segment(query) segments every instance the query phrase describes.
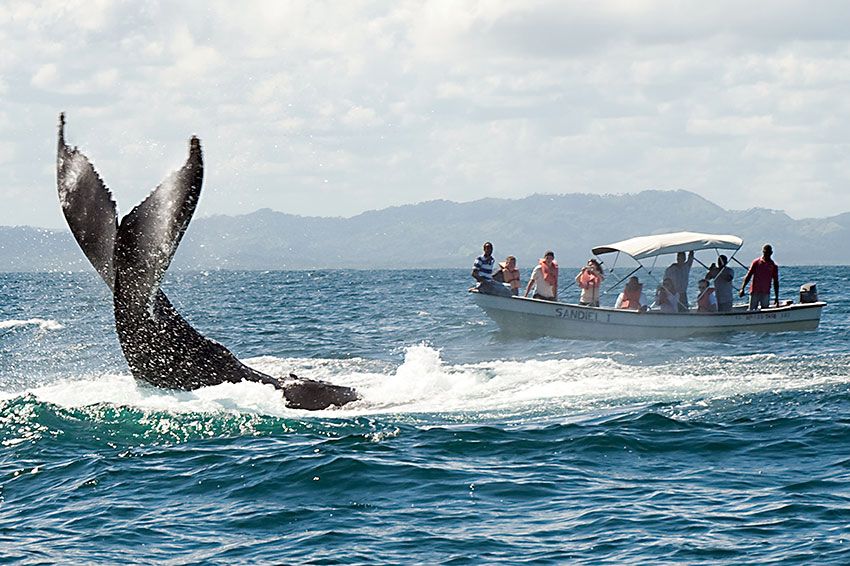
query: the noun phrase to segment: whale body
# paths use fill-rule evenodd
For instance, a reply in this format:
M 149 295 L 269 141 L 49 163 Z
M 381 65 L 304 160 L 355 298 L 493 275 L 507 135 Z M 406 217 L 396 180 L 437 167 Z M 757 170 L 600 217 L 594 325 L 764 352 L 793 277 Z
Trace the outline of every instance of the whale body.
M 158 387 L 188 390 L 229 382 L 251 381 L 271 385 L 282 391 L 287 407 L 314 410 L 343 405 L 359 398 L 356 391 L 351 388 L 290 375 L 281 379 L 264 374 L 243 364 L 223 345 L 200 334 L 177 311 L 159 287 L 196 208 L 203 181 L 203 161 L 200 139 L 191 137 L 188 158 L 182 168 L 169 176 L 143 201 L 118 221 L 117 208 L 112 195 L 88 159 L 76 147 L 71 148 L 65 142 L 63 113 L 59 125 L 57 159 L 57 188 L 63 213 L 74 236 L 87 258 L 112 292 L 115 327 L 123 353 L 134 377 Z

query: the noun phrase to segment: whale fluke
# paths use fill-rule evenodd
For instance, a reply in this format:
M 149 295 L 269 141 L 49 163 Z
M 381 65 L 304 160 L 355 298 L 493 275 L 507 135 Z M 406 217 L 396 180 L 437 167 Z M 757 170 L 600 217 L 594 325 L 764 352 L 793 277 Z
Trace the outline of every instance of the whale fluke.
M 359 398 L 353 389 L 291 375 L 284 379 L 272 377 L 245 366 L 223 345 L 200 334 L 176 310 L 159 287 L 196 208 L 203 181 L 203 160 L 200 140 L 194 136 L 190 141 L 189 157 L 181 169 L 171 175 L 118 223 L 116 205 L 110 192 L 86 157 L 76 148 L 69 147 L 65 142 L 65 121 L 63 113 L 60 117 L 57 158 L 57 188 L 63 212 L 73 234 L 86 256 L 112 291 L 116 329 L 123 352 L 134 377 L 160 387 L 190 390 L 199 387 L 246 380 L 269 384 L 282 391 L 289 407 L 314 410 L 343 405 Z
M 189 156 L 184 166 L 178 171 L 172 174 L 143 201 L 121 219 L 115 243 L 113 261 L 116 278 L 116 297 L 119 284 L 124 298 L 143 301 L 145 307 L 150 308 L 160 284 L 196 208 L 203 180 L 203 163 L 199 139 L 192 137 Z
M 116 206 L 111 194 L 87 158 L 76 148 L 71 148 L 65 144 L 64 137 L 65 115 L 60 113 L 57 159 L 57 186 L 61 207 L 72 233 L 85 254 L 103 280 L 112 290 L 114 282 L 114 274 L 112 264 L 114 244 L 118 226 Z

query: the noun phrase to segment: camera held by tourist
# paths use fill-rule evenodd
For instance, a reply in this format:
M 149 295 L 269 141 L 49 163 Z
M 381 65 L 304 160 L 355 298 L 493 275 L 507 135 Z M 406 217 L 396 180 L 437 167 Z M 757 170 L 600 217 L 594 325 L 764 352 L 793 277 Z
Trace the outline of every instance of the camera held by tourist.
M 579 305 L 599 307 L 599 302 L 601 285 L 605 278 L 603 269 L 600 262 L 596 258 L 591 258 L 574 279 L 581 290 Z

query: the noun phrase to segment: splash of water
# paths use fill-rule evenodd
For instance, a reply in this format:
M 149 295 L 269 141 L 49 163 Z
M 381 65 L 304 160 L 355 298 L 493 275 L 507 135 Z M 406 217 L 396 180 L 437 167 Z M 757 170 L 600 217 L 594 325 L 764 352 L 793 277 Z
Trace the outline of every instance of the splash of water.
M 33 325 L 38 326 L 40 330 L 59 330 L 65 327 L 62 324 L 54 320 L 43 319 L 39 318 L 32 318 L 25 320 L 17 320 L 15 319 L 0 321 L 0 329 L 6 329 Z
M 406 348 L 404 360 L 398 367 L 361 359 L 341 360 L 285 359 L 266 356 L 247 360 L 250 365 L 275 376 L 291 371 L 359 389 L 363 399 L 345 408 L 320 412 L 324 416 L 349 416 L 409 413 L 461 414 L 513 416 L 534 415 L 563 416 L 657 403 L 691 404 L 763 392 L 802 389 L 850 381 L 847 370 L 829 372 L 813 365 L 827 363 L 834 367 L 847 367 L 848 363 L 838 364 L 815 359 L 797 361 L 796 366 L 770 355 L 693 358 L 687 361 L 647 367 L 630 365 L 602 357 L 544 360 L 498 360 L 468 364 L 449 364 L 442 359 L 440 351 L 424 344 Z M 148 411 L 182 413 L 234 413 L 303 418 L 304 412 L 286 408 L 282 396 L 271 387 L 253 383 L 223 384 L 187 392 L 159 389 L 138 382 L 128 375 L 113 374 L 68 378 L 22 392 L 0 392 L 0 399 L 30 394 L 42 401 L 71 409 L 104 403 Z

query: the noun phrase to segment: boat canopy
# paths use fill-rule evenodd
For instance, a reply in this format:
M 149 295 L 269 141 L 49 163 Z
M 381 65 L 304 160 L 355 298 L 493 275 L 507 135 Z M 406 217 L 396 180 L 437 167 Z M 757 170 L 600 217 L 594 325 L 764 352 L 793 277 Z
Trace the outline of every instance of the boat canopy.
M 741 238 L 731 235 L 720 235 L 690 232 L 671 233 L 636 237 L 615 243 L 591 248 L 594 255 L 616 252 L 622 252 L 639 261 L 648 258 L 666 254 L 712 249 L 737 250 L 742 246 L 743 242 Z

